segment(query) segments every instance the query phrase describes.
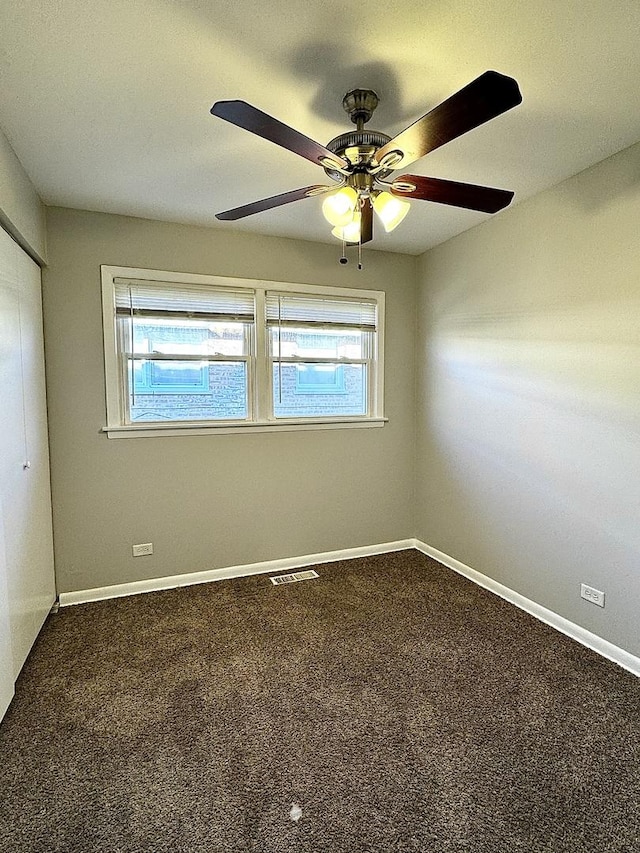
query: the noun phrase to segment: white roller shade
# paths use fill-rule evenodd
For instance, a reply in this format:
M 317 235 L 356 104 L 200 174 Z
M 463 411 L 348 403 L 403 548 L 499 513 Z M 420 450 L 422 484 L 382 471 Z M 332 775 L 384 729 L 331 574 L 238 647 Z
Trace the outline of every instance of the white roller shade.
M 266 295 L 266 303 L 267 325 L 275 325 L 304 327 L 308 326 L 345 328 L 375 331 L 377 318 L 377 307 L 375 301 L 335 297 L 317 297 L 304 294 L 295 294 L 284 292 L 268 291 Z
M 254 318 L 254 292 L 250 290 L 211 287 L 204 285 L 191 285 L 171 282 L 149 281 L 115 278 L 114 283 L 116 313 L 120 315 L 133 316 L 188 318 L 210 320 L 235 320 L 245 322 L 252 322 Z

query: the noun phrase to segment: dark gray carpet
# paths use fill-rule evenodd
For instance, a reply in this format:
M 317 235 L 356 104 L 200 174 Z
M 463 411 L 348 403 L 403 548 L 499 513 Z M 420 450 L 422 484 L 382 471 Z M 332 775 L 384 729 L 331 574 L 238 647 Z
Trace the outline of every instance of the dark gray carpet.
M 413 550 L 317 567 L 320 579 L 275 588 L 262 576 L 67 608 L 49 619 L 17 685 L 17 695 L 0 729 L 0 850 L 23 851 L 251 853 L 516 853 L 631 853 L 640 849 L 640 681 Z M 299 821 L 290 819 L 292 803 L 303 809 Z

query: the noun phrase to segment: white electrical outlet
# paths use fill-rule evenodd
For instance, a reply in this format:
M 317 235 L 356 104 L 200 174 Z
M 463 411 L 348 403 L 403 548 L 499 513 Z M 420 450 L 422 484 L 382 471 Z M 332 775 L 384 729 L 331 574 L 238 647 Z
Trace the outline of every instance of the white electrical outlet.
M 600 607 L 605 607 L 605 592 L 596 589 L 585 584 L 581 584 L 581 591 L 580 593 L 582 598 Z
M 143 543 L 143 544 L 132 545 L 132 552 L 134 557 L 144 556 L 153 554 L 153 543 Z

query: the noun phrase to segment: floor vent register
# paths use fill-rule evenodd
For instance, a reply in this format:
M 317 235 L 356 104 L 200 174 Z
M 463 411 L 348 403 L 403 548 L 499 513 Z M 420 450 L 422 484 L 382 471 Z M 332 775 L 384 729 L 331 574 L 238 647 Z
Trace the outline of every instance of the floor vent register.
M 301 571 L 278 576 L 272 576 L 270 579 L 273 585 L 277 585 L 288 584 L 320 577 L 314 570 L 304 570 L 306 571 Z

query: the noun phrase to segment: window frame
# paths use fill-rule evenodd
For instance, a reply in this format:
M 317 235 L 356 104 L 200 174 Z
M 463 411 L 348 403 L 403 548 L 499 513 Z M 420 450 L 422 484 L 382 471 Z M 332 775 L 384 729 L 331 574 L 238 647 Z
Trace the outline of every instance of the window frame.
M 384 415 L 384 327 L 385 295 L 383 291 L 217 276 L 106 265 L 101 265 L 101 271 L 107 423 L 103 430 L 110 438 L 229 433 L 316 429 L 380 427 L 387 421 Z M 126 399 L 128 381 L 122 374 L 122 363 L 116 326 L 115 279 L 124 279 L 182 285 L 200 285 L 217 288 L 246 289 L 253 291 L 255 300 L 255 314 L 247 363 L 247 392 L 249 407 L 247 420 L 201 420 L 124 423 L 128 405 Z M 376 302 L 377 327 L 372 336 L 372 349 L 367 387 L 367 412 L 362 415 L 318 415 L 299 417 L 276 417 L 274 413 L 272 385 L 272 358 L 269 347 L 269 332 L 266 316 L 266 291 L 334 298 L 351 299 Z

